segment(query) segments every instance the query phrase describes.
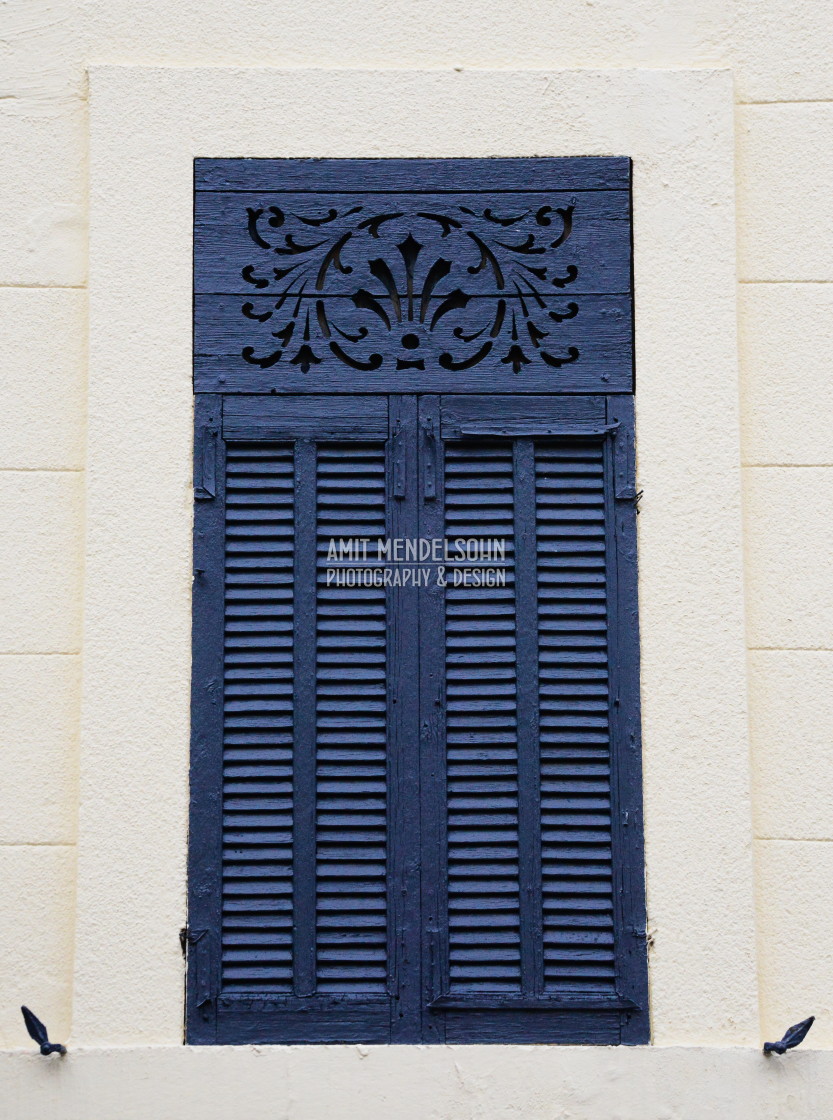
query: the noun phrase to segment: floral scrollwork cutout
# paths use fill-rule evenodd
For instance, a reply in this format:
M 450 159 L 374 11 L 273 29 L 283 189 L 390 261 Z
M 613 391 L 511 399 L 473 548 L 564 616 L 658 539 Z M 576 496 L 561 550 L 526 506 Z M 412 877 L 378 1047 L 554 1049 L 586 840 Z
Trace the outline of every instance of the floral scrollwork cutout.
M 242 223 L 253 255 L 240 271 L 240 280 L 252 295 L 241 302 L 240 313 L 253 332 L 241 352 L 242 361 L 265 370 L 284 362 L 306 374 L 331 355 L 346 368 L 367 373 L 385 368 L 406 371 L 438 367 L 451 372 L 472 370 L 489 357 L 516 376 L 536 363 L 554 371 L 581 360 L 578 346 L 559 344 L 560 325 L 581 315 L 578 298 L 570 295 L 581 269 L 561 252 L 574 233 L 577 203 L 561 206 L 542 205 L 521 209 L 453 204 L 445 208 L 417 208 L 410 196 L 389 207 L 371 209 L 367 204 L 307 206 L 250 206 Z

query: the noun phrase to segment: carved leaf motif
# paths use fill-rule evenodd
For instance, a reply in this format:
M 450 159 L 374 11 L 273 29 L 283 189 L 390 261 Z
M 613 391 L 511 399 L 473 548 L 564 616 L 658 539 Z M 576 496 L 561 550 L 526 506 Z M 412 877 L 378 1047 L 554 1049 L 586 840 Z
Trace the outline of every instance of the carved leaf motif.
M 374 371 L 391 362 L 398 370 L 425 369 L 426 358 L 451 371 L 472 369 L 491 355 L 517 375 L 540 362 L 554 371 L 581 358 L 577 347 L 557 348 L 557 326 L 579 314 L 579 302 L 552 307 L 553 287 L 560 292 L 578 280 L 578 265 L 561 260 L 559 251 L 573 234 L 577 205 L 542 205 L 521 211 L 488 206 L 476 209 L 453 200 L 446 209 L 409 209 L 407 204 L 374 212 L 365 204 L 298 207 L 246 206 L 243 226 L 256 255 L 241 271 L 242 279 L 258 293 L 256 302 L 243 302 L 240 312 L 254 331 L 263 331 L 262 343 L 244 346 L 240 354 L 245 362 L 266 369 L 284 361 L 306 373 L 330 355 L 351 370 Z M 279 329 L 263 328 L 280 311 Z M 274 337 L 282 344 L 276 351 L 269 344 Z

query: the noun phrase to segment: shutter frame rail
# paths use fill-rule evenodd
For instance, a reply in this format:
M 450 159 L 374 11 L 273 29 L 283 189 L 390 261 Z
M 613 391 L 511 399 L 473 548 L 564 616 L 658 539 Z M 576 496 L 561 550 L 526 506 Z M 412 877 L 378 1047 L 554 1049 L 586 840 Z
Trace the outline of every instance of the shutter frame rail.
M 429 1009 L 434 1011 L 453 1010 L 483 1010 L 506 1011 L 528 1010 L 545 1012 L 552 1011 L 638 1011 L 642 1009 L 633 1001 L 623 998 L 598 998 L 579 996 L 573 998 L 557 995 L 543 995 L 535 998 L 517 997 L 479 997 L 463 998 L 449 995 L 438 997 L 429 1004 Z
M 620 426 L 618 422 L 600 427 L 577 424 L 570 425 L 555 423 L 520 421 L 510 423 L 465 423 L 456 428 L 449 425 L 447 438 L 498 437 L 520 438 L 529 437 L 559 437 L 563 438 L 576 437 L 602 437 L 616 434 Z

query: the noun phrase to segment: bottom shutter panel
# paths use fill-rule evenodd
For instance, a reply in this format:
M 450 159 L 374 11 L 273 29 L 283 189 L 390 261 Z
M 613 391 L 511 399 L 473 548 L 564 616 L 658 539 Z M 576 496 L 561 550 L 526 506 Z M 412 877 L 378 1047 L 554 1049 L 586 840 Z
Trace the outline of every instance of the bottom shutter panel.
M 647 1038 L 641 904 L 632 503 L 614 499 L 614 483 L 626 495 L 629 442 L 609 433 L 595 403 L 518 401 L 501 421 L 499 400 L 458 401 L 447 429 L 437 397 L 391 404 L 365 403 L 236 403 L 196 516 L 194 748 L 189 946 L 188 1039 L 193 1042 L 638 1042 Z M 450 559 L 420 589 L 373 583 L 377 539 L 445 536 Z M 559 432 L 558 408 L 572 409 L 569 431 Z
M 218 792 L 222 811 L 215 928 L 189 934 L 189 1039 L 198 1042 L 389 1042 L 395 980 L 391 973 L 389 902 L 389 627 L 398 603 L 390 591 L 356 579 L 357 554 L 334 560 L 331 545 L 387 537 L 389 517 L 387 439 L 315 438 L 315 416 L 302 423 L 303 439 L 234 440 L 224 443 L 218 466 L 222 505 L 222 619 L 221 786 Z M 192 877 L 192 911 L 210 913 L 198 873 Z M 193 834 L 192 867 L 212 861 Z
M 444 686 L 445 690 L 444 821 L 441 828 L 439 958 L 428 1013 L 447 1042 L 523 1041 L 618 1042 L 634 1014 L 645 1014 L 623 991 L 630 981 L 620 974 L 621 945 L 632 935 L 623 922 L 628 902 L 617 896 L 617 863 L 623 841 L 614 824 L 614 642 L 617 548 L 613 485 L 613 438 L 602 433 L 536 436 L 532 417 L 521 436 L 501 438 L 495 432 L 446 438 L 439 486 L 447 548 L 453 558 L 460 540 L 478 542 L 481 556 L 505 541 L 503 562 L 491 567 L 499 579 L 490 586 L 486 560 L 452 563 L 445 598 Z M 480 417 L 489 406 L 477 403 Z

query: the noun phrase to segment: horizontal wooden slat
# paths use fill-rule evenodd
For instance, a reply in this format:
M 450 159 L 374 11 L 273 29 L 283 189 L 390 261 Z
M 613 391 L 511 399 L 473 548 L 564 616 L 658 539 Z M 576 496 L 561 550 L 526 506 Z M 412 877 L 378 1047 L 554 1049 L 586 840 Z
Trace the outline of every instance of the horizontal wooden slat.
M 517 375 L 503 359 L 513 352 L 511 336 L 491 343 L 488 354 L 467 368 L 465 363 L 479 352 L 478 346 L 461 342 L 459 335 L 475 335 L 495 319 L 495 300 L 474 299 L 456 315 L 443 317 L 430 333 L 425 324 L 392 324 L 392 330 L 373 331 L 373 336 L 350 346 L 342 340 L 317 338 L 309 344 L 314 361 L 306 372 L 293 360 L 302 342 L 288 347 L 272 333 L 290 324 L 289 311 L 275 312 L 276 298 L 256 295 L 196 295 L 198 331 L 195 342 L 195 384 L 198 391 L 222 391 L 228 395 L 245 392 L 302 393 L 311 387 L 317 392 L 439 392 L 483 390 L 519 393 L 621 392 L 630 389 L 632 373 L 632 336 L 629 296 L 581 296 L 581 313 L 555 326 L 549 316 L 580 305 L 566 298 L 549 296 L 536 311 L 547 336 L 536 349 L 527 336 L 522 343 L 523 361 Z M 356 337 L 373 329 L 373 315 L 342 298 L 328 314 L 338 327 Z M 253 323 L 241 313 L 244 306 L 275 321 Z M 359 364 L 352 368 L 333 348 L 333 342 Z M 459 369 L 445 370 L 439 360 L 444 357 L 462 365 Z M 556 369 L 539 356 L 541 351 L 565 365 Z M 419 339 L 419 350 L 408 350 L 401 339 Z M 315 316 L 315 301 L 308 305 Z
M 574 190 L 629 189 L 630 159 L 618 157 L 576 157 L 539 158 L 513 158 L 465 159 L 281 159 L 199 158 L 194 161 L 196 191 L 263 190 L 281 191 L 302 190 L 318 194 L 329 191 L 380 191 L 386 193 L 404 191 L 471 190 L 489 193 L 549 189 Z
M 387 401 L 383 398 L 372 398 L 362 401 L 352 397 L 329 396 L 325 398 L 297 397 L 265 398 L 261 396 L 251 397 L 232 395 L 223 404 L 223 433 L 226 441 L 287 440 L 299 438 L 350 439 L 386 438 L 388 430 Z M 263 484 L 264 475 L 251 481 L 256 485 Z M 280 516 L 287 516 L 284 509 Z
M 197 194 L 195 209 L 195 293 L 229 294 L 272 293 L 290 313 L 296 298 L 351 297 L 360 289 L 385 302 L 389 294 L 370 264 L 380 257 L 388 262 L 400 302 L 407 300 L 408 287 L 398 247 L 409 235 L 429 255 L 417 289 L 418 313 L 414 320 L 431 322 L 433 312 L 425 317 L 418 302 L 427 265 L 440 257 L 449 264 L 435 291 L 442 296 L 459 289 L 471 295 L 509 298 L 518 311 L 535 283 L 537 293 L 563 297 L 562 305 L 575 296 L 630 292 L 629 198 L 627 191 L 597 192 L 577 198 L 572 192 L 548 190 L 521 196 L 506 195 L 489 205 L 478 195 L 459 193 L 433 196 L 404 194 L 389 199 L 363 198 L 337 193 L 321 200 L 287 193 L 277 198 L 260 193 Z M 494 270 L 477 270 L 481 250 L 467 233 L 471 232 L 491 250 L 499 266 Z M 390 320 L 409 319 L 406 307 L 386 303 Z M 327 253 L 336 244 L 343 267 L 325 267 Z M 565 229 L 560 213 L 570 211 L 569 233 L 559 245 L 554 242 Z M 553 266 L 542 284 L 531 269 Z M 537 235 L 536 245 L 525 247 L 528 234 Z M 540 212 L 545 225 L 535 221 Z
M 512 396 L 501 399 L 498 409 L 493 398 L 487 396 L 457 394 L 441 396 L 441 421 L 443 438 L 459 438 L 463 428 L 483 427 L 483 435 L 489 427 L 494 435 L 501 426 L 510 434 L 526 434 L 538 432 L 546 425 L 594 427 L 604 425 L 606 417 L 605 397 L 599 396 Z M 511 426 L 522 426 L 523 432 L 512 433 Z

